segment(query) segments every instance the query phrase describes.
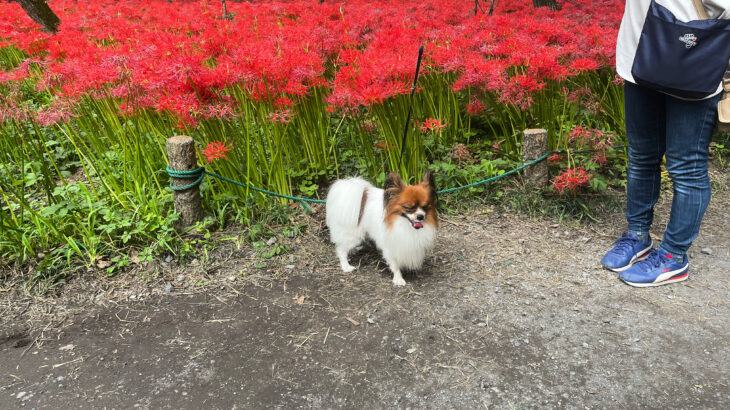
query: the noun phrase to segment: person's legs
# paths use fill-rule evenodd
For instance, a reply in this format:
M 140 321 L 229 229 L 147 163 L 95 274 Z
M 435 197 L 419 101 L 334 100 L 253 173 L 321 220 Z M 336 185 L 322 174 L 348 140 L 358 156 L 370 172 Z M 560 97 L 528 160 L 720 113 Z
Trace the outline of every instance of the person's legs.
M 625 104 L 625 122 L 629 146 L 628 155 L 629 159 L 627 177 L 627 198 L 626 215 L 629 231 L 616 240 L 612 249 L 605 254 L 601 262 L 607 269 L 618 272 L 628 269 L 633 263 L 644 258 L 652 246 L 649 232 L 653 219 L 653 208 L 659 196 L 661 159 L 664 154 L 665 142 L 665 95 L 628 82 L 624 86 Z
M 667 96 L 666 109 L 666 166 L 673 183 L 673 201 L 669 220 L 662 243 L 658 249 L 652 251 L 644 261 L 633 265 L 620 273 L 620 278 L 629 285 L 641 287 L 662 285 L 687 280 L 689 264 L 686 252 L 698 233 L 701 221 L 710 199 L 711 191 L 707 168 L 710 140 L 716 119 L 716 108 L 719 97 L 701 101 L 684 101 Z
M 625 95 L 625 120 L 628 143 L 629 143 L 627 181 L 626 189 L 627 197 L 626 215 L 629 232 L 648 240 L 649 231 L 653 220 L 653 209 L 658 199 L 660 190 L 660 168 L 666 145 L 665 137 L 667 120 L 666 105 L 667 95 L 627 82 L 624 87 Z
M 701 101 L 685 101 L 673 98 L 667 98 L 667 121 L 666 168 L 673 182 L 673 199 L 669 222 L 665 231 L 661 247 L 672 254 L 675 259 L 681 260 L 694 239 L 697 237 L 702 219 L 711 197 L 711 188 L 708 173 L 708 165 L 709 145 L 715 124 L 717 113 L 716 109 L 719 96 Z

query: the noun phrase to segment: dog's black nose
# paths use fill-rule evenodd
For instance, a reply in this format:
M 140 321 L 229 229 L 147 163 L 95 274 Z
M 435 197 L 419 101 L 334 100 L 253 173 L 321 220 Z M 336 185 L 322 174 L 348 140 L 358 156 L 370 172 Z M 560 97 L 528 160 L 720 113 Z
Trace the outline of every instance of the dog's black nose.
M 418 214 L 416 217 L 418 221 L 420 221 L 424 220 L 424 215 L 422 214 Z

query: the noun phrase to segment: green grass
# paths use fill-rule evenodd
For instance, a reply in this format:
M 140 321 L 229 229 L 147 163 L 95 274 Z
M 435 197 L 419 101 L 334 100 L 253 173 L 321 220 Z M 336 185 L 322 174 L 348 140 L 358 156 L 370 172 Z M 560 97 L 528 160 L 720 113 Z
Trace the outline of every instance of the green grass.
M 327 88 L 315 88 L 305 97 L 292 97 L 291 122 L 271 122 L 271 115 L 278 111 L 271 100 L 255 100 L 242 86 L 217 91 L 235 101 L 233 115 L 228 118 L 200 118 L 197 125 L 181 129 L 173 115 L 144 109 L 120 116 L 121 101 L 111 98 L 83 99 L 74 106 L 71 119 L 44 128 L 36 120 L 5 120 L 0 129 L 0 260 L 31 273 L 22 279 L 29 290 L 46 292 L 63 283 L 70 271 L 95 269 L 111 276 L 124 272 L 136 259 L 148 260 L 162 254 L 174 254 L 178 260 L 202 252 L 200 239 L 179 229 L 166 172 L 165 139 L 181 133 L 192 136 L 202 165 L 222 175 L 254 186 L 288 194 L 322 199 L 326 187 L 333 179 L 361 174 L 379 186 L 389 171 L 397 169 L 409 98 L 406 94 L 350 112 L 333 112 L 326 107 Z M 455 74 L 432 74 L 421 78 L 415 99 L 401 173 L 403 179 L 416 180 L 426 168 L 435 171 L 438 187 L 444 189 L 488 178 L 520 164 L 522 129 L 540 127 L 548 129 L 551 149 L 568 147 L 567 135 L 575 124 L 619 132 L 623 116 L 621 88 L 611 83 L 613 72 L 596 72 L 576 77 L 565 83 L 552 83 L 534 97 L 535 104 L 527 111 L 500 101 L 497 95 L 486 93 L 476 94 L 471 90 L 453 91 Z M 264 227 L 274 223 L 288 224 L 289 203 L 207 177 L 201 187 L 207 221 L 191 229 L 220 230 L 235 224 L 253 233 L 244 239 L 259 248 L 262 259 L 287 250 L 260 247 L 266 236 Z M 440 198 L 445 213 L 486 202 L 512 204 L 512 208 L 531 215 L 552 215 L 582 219 L 595 217 L 590 197 L 568 198 L 512 192 L 502 183 L 467 190 Z M 21 83 L 0 85 L 3 95 L 16 95 L 23 109 L 34 113 L 60 98 L 47 91 L 38 91 L 32 79 Z M 226 142 L 232 148 L 227 157 L 208 164 L 200 152 L 212 141 Z M 586 109 L 583 101 L 568 101 L 566 90 L 590 89 L 589 101 L 603 108 L 598 113 Z M 0 68 L 16 67 L 25 57 L 15 49 L 0 49 Z M 437 133 L 424 133 L 418 129 L 425 118 L 440 119 L 447 126 Z M 488 110 L 483 114 L 469 117 L 464 108 L 473 97 L 481 98 Z M 593 171 L 605 174 L 609 185 L 621 182 L 622 170 L 615 165 Z M 457 143 L 469 150 L 469 159 L 464 161 L 452 157 Z M 587 157 L 576 156 L 572 161 L 587 161 Z

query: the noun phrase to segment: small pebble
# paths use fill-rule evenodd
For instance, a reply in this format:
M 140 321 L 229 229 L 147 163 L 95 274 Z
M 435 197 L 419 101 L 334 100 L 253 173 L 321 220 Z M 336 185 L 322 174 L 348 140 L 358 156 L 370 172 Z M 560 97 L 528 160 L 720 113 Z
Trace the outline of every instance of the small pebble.
M 290 270 L 294 269 L 295 267 L 295 265 L 293 265 L 289 264 L 291 265 L 286 265 L 286 268 Z
M 277 237 L 272 237 L 265 243 L 270 246 L 276 243 L 277 241 Z
M 185 275 L 181 274 L 177 276 L 177 281 L 179 282 L 183 282 L 185 279 Z
M 591 345 L 585 342 L 582 344 L 583 348 L 588 349 L 592 348 L 591 347 Z
M 170 255 L 169 255 L 165 258 L 165 262 L 168 263 L 170 263 L 173 259 L 174 258 Z
M 165 292 L 169 293 L 173 291 L 174 290 L 174 286 L 171 284 L 167 284 L 165 287 Z
M 711 255 L 713 251 L 712 250 L 711 248 L 707 247 L 703 248 L 701 250 L 702 253 L 707 255 Z

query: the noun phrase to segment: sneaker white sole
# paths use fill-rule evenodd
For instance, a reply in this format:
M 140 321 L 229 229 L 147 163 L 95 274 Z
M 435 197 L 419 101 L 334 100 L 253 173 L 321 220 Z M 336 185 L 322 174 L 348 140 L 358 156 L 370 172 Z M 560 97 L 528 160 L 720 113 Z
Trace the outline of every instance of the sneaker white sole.
M 631 286 L 636 287 L 654 287 L 674 283 L 683 281 L 688 279 L 689 270 L 688 272 L 688 265 L 674 272 L 668 272 L 663 274 L 659 276 L 655 282 L 649 283 L 643 283 L 631 282 L 621 279 L 625 283 Z M 668 279 L 661 280 L 662 277 L 668 277 Z
M 637 253 L 626 266 L 619 268 L 613 268 L 605 267 L 609 270 L 615 272 L 621 272 L 631 267 L 635 263 L 643 260 L 647 258 L 652 248 L 652 245 L 649 245 L 647 248 Z

